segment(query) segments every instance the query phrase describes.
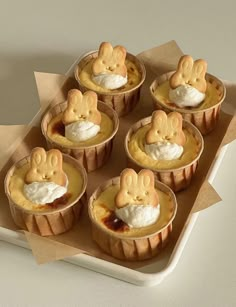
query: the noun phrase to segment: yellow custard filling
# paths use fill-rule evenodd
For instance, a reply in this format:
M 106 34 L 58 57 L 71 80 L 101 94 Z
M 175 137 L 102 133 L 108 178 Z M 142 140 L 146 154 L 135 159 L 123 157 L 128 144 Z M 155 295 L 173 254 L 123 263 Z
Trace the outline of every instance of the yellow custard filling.
M 174 211 L 174 204 L 173 200 L 170 195 L 162 191 L 157 189 L 159 199 L 160 209 L 160 215 L 156 222 L 152 225 L 140 228 L 131 228 L 127 227 L 126 229 L 121 232 L 119 231 L 118 233 L 128 237 L 140 237 L 152 234 L 158 231 L 167 225 L 173 215 Z M 108 231 L 115 233 L 116 231 L 108 228 L 104 222 L 111 212 L 114 212 L 115 208 L 115 204 L 114 200 L 117 193 L 119 189 L 119 185 L 112 185 L 102 192 L 97 199 L 93 202 L 92 207 L 92 213 L 93 219 L 99 223 L 103 227 Z
M 186 165 L 194 160 L 197 156 L 200 150 L 201 146 L 194 136 L 190 133 L 187 129 L 183 128 L 184 133 L 186 137 L 186 142 L 183 149 L 183 153 L 180 158 L 172 160 L 154 160 L 146 154 L 145 149 L 145 136 L 147 132 L 150 128 L 150 124 L 149 124 L 139 129 L 132 135 L 128 145 L 129 152 L 133 158 L 135 160 L 144 167 L 150 168 L 158 170 L 159 169 L 167 170 L 168 169 L 175 169 Z
M 126 91 L 135 87 L 140 83 L 141 79 L 141 74 L 138 69 L 136 65 L 131 61 L 127 59 L 126 59 L 125 63 L 127 68 L 127 77 L 128 81 L 125 85 L 118 89 L 112 90 L 104 88 L 96 84 L 92 79 L 92 66 L 94 59 L 93 59 L 85 65 L 81 72 L 80 71 L 79 77 L 82 84 L 86 87 L 97 92 L 108 92 L 106 93 L 113 92 L 111 93 Z
M 213 106 L 219 102 L 220 101 L 221 93 L 214 85 L 209 82 L 207 82 L 207 86 L 206 95 L 204 100 L 199 106 L 195 107 L 186 107 L 183 109 L 200 110 L 206 109 Z M 158 101 L 162 102 L 162 103 L 175 108 L 178 109 L 182 109 L 177 106 L 177 105 L 170 101 L 169 96 L 170 85 L 169 84 L 169 80 L 167 80 L 157 87 L 158 88 L 154 91 L 154 95 Z
M 74 142 L 70 140 L 65 137 L 65 128 L 63 123 L 62 122 L 62 113 L 59 114 L 50 121 L 47 128 L 47 136 L 53 141 L 65 147 L 84 147 L 88 146 L 97 145 L 104 141 L 110 137 L 114 129 L 113 122 L 110 118 L 109 116 L 102 112 L 100 112 L 101 114 L 101 124 L 99 133 L 95 136 L 87 140 L 79 142 Z
M 24 179 L 26 174 L 30 167 L 29 162 L 21 167 L 15 170 L 14 173 L 10 179 L 9 186 L 9 190 L 11 198 L 13 202 L 24 208 L 28 210 L 43 211 L 48 211 L 54 209 L 58 209 L 62 207 L 62 205 L 57 207 L 52 205 L 44 204 L 41 205 L 33 203 L 25 197 L 24 192 L 24 186 L 25 182 Z M 68 182 L 67 192 L 65 196 L 64 203 L 65 206 L 73 202 L 77 198 L 81 191 L 83 186 L 83 181 L 82 177 L 80 173 L 73 165 L 63 161 L 63 169 L 67 176 Z

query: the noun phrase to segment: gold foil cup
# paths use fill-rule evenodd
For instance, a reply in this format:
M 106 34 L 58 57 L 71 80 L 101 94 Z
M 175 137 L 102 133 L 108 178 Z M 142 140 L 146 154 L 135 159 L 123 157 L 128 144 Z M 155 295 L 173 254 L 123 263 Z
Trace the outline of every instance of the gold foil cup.
M 168 186 L 175 192 L 182 190 L 188 187 L 191 182 L 191 180 L 196 171 L 199 161 L 199 159 L 203 151 L 204 145 L 203 137 L 198 129 L 194 125 L 187 121 L 183 120 L 183 128 L 187 129 L 195 138 L 197 141 L 198 149 L 198 153 L 195 159 L 189 163 L 181 167 L 169 169 L 161 169 L 149 168 L 143 165 L 134 159 L 130 153 L 128 145 L 132 135 L 140 128 L 150 123 L 151 123 L 151 116 L 141 120 L 137 122 L 131 127 L 126 135 L 125 140 L 125 148 L 127 159 L 127 163 L 128 167 L 132 168 L 138 172 L 139 171 L 144 168 L 148 168 L 148 169 L 152 170 L 156 178 L 156 179 L 160 181 Z
M 113 185 L 116 185 L 120 183 L 120 177 L 116 177 L 107 181 L 97 188 L 91 196 L 88 203 L 88 210 L 92 228 L 92 235 L 94 240 L 104 252 L 111 255 L 116 258 L 123 260 L 132 261 L 142 260 L 151 258 L 158 254 L 166 245 L 170 239 L 170 235 L 172 231 L 172 223 L 176 215 L 177 209 L 177 203 L 176 198 L 174 194 L 169 187 L 160 182 L 156 181 L 155 183 L 155 187 L 167 194 L 168 194 L 172 201 L 173 206 L 172 215 L 168 222 L 165 226 L 153 233 L 144 236 L 138 237 L 127 237 L 121 233 L 109 230 L 104 227 L 95 219 L 93 211 L 93 204 L 94 202 L 104 190 Z
M 5 191 L 9 202 L 11 214 L 14 221 L 17 226 L 24 230 L 43 236 L 57 235 L 65 232 L 71 229 L 78 220 L 79 218 L 82 207 L 86 200 L 87 175 L 85 170 L 78 162 L 78 161 L 71 157 L 63 154 L 63 161 L 71 164 L 78 170 L 82 177 L 83 182 L 82 189 L 80 193 L 76 199 L 72 202 L 66 205 L 62 205 L 58 204 L 58 208 L 53 209 L 45 211 L 29 210 L 22 207 L 13 201 L 10 194 L 9 187 L 10 180 L 14 173 L 16 169 L 20 168 L 24 165 L 30 162 L 30 156 L 25 157 L 13 165 L 9 170 L 6 175 L 4 183 Z
M 155 109 L 161 109 L 168 113 L 174 111 L 181 113 L 184 119 L 194 124 L 200 131 L 204 135 L 208 134 L 214 129 L 217 124 L 219 117 L 220 113 L 221 105 L 225 98 L 226 94 L 226 89 L 222 81 L 210 74 L 206 73 L 206 80 L 213 86 L 214 86 L 219 93 L 218 102 L 211 106 L 205 109 L 199 110 L 194 109 L 180 108 L 168 105 L 157 99 L 157 98 L 154 94 L 156 90 L 159 86 L 170 78 L 174 71 L 164 74 L 157 78 L 153 81 L 150 87 L 151 97 L 152 95 L 153 104 Z
M 79 89 L 83 92 L 88 90 L 92 90 L 96 92 L 98 96 L 98 99 L 104 102 L 112 107 L 117 113 L 119 117 L 123 116 L 131 112 L 139 101 L 141 88 L 146 76 L 146 70 L 144 65 L 138 58 L 131 54 L 127 52 L 126 58 L 132 62 L 136 65 L 141 75 L 141 79 L 139 83 L 134 87 L 125 91 L 126 90 L 121 90 L 117 89 L 112 92 L 104 92 L 96 91 L 85 86 L 80 79 L 80 73 L 87 64 L 89 62 L 93 59 L 97 57 L 99 51 L 93 51 L 84 55 L 79 62 L 75 69 L 75 77 L 79 85 Z
M 70 155 L 79 161 L 83 165 L 87 172 L 93 171 L 102 166 L 106 163 L 109 158 L 111 154 L 113 144 L 113 140 L 118 130 L 119 124 L 119 120 L 117 115 L 115 111 L 111 107 L 100 101 L 98 101 L 98 110 L 106 114 L 112 120 L 113 124 L 113 131 L 111 135 L 107 139 L 100 143 L 96 145 L 84 146 L 85 147 L 80 146 L 66 147 L 54 141 L 48 137 L 47 132 L 48 125 L 53 118 L 64 111 L 67 106 L 67 101 L 56 105 L 47 111 L 42 120 L 41 125 L 41 129 L 43 134 L 45 138 L 49 149 L 53 148 L 57 148 L 62 152 Z

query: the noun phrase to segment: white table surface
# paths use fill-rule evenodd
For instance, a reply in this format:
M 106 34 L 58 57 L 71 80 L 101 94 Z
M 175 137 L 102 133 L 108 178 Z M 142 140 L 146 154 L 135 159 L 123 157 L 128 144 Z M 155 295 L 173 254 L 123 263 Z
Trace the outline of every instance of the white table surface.
M 208 71 L 224 79 L 235 81 L 236 62 L 235 58 L 236 42 L 235 35 L 236 23 L 234 1 L 196 1 L 154 1 L 146 0 L 139 4 L 138 1 L 65 1 L 59 4 L 60 1 L 2 1 L 1 2 L 0 19 L 0 101 L 1 107 L 0 124 L 23 124 L 30 120 L 38 108 L 38 100 L 32 71 L 64 73 L 82 52 L 96 49 L 101 41 L 109 41 L 115 44 L 122 44 L 133 54 L 175 39 L 184 52 L 190 54 L 195 58 L 205 58 L 208 62 Z M 160 285 L 152 287 L 138 287 L 61 261 L 54 263 L 38 266 L 29 251 L 0 241 L 0 306 L 154 306 L 236 306 L 236 244 L 235 235 L 236 213 L 236 170 L 235 165 L 236 141 L 227 152 L 213 185 L 224 200 L 200 214 L 183 254 L 176 268 Z

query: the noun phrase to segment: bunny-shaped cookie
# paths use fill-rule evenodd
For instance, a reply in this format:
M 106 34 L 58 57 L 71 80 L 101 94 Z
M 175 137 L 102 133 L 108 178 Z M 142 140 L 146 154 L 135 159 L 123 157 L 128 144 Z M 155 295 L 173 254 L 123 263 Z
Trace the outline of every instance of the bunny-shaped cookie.
M 122 46 L 117 46 L 113 48 L 111 44 L 107 42 L 103 42 L 100 46 L 98 54 L 98 56 L 94 61 L 92 67 L 92 71 L 94 76 L 96 76 L 102 74 L 115 74 L 120 75 L 124 77 L 126 77 L 127 73 L 127 69 L 125 64 L 126 54 L 126 49 Z
M 30 167 L 25 177 L 25 182 L 28 184 L 34 182 L 53 182 L 57 184 L 62 186 L 66 186 L 67 181 L 67 177 L 62 168 L 62 161 L 63 163 L 62 155 L 60 151 L 56 149 L 52 149 L 47 152 L 41 147 L 37 147 L 32 150 L 30 157 Z
M 149 144 L 160 142 L 168 142 L 177 144 L 182 146 L 186 143 L 186 138 L 184 133 L 182 129 L 182 117 L 180 113 L 176 112 L 172 112 L 167 115 L 164 111 L 160 110 L 153 112 L 151 122 L 151 126 L 145 136 L 146 143 Z
M 101 115 L 99 111 L 97 109 L 97 95 L 96 93 L 92 91 L 88 91 L 83 94 L 79 90 L 75 89 L 73 89 L 68 92 L 68 98 L 67 96 L 68 104 L 66 109 L 63 113 L 63 117 L 62 119 L 64 124 L 67 125 L 77 121 L 89 121 L 95 124 L 100 125 L 101 121 Z
M 120 176 L 120 189 L 116 196 L 115 200 L 115 204 L 117 208 L 121 208 L 126 206 L 130 204 L 145 205 L 150 205 L 156 207 L 158 204 L 159 199 L 158 198 L 157 192 L 154 185 L 155 181 L 153 172 L 149 170 L 145 169 L 141 170 L 138 174 L 132 169 L 127 168 L 123 170 Z
M 181 85 L 189 85 L 195 88 L 200 91 L 200 92 L 205 93 L 207 88 L 207 83 L 205 77 L 206 72 L 207 68 L 207 64 L 205 60 L 199 59 L 195 61 L 194 62 L 192 57 L 188 55 L 185 55 L 180 58 L 176 72 L 170 77 L 169 83 L 171 88 L 174 89 Z

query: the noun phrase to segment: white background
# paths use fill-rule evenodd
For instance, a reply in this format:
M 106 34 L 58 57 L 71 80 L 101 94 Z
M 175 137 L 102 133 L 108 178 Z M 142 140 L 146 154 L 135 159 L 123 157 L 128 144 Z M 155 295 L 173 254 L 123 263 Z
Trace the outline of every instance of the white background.
M 236 42 L 235 33 L 236 25 L 235 10 L 235 1 L 178 1 L 115 1 L 23 1 L 9 1 L 1 0 L 0 15 L 0 124 L 20 124 L 27 123 L 38 109 L 38 101 L 33 71 L 64 73 L 77 58 L 86 51 L 97 49 L 101 41 L 109 41 L 113 44 L 123 44 L 129 52 L 135 54 L 173 39 L 177 41 L 182 50 L 196 58 L 202 57 L 208 61 L 208 71 L 221 78 L 236 81 Z M 0 306 L 142 306 L 236 306 L 236 243 L 235 236 L 236 214 L 236 172 L 235 161 L 236 145 L 234 141 L 227 153 L 213 185 L 224 200 L 201 213 L 182 256 L 175 270 L 160 285 L 148 288 L 135 286 L 61 261 L 41 266 L 37 266 L 30 252 L 0 241 Z

